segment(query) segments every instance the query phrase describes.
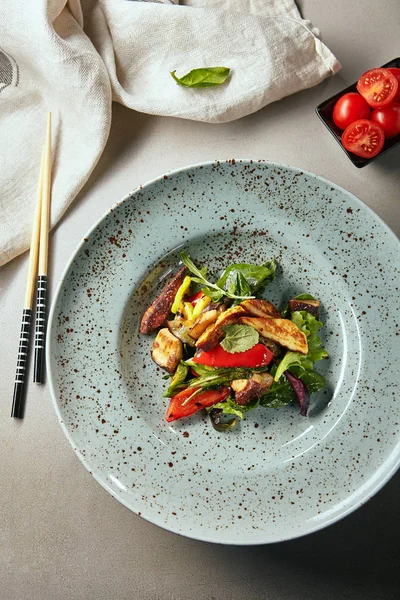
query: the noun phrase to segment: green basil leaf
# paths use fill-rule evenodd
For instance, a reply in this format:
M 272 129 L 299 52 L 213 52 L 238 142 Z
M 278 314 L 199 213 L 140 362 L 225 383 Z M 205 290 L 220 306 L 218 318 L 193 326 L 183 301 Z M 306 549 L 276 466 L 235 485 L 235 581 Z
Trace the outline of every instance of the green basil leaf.
M 199 68 L 192 70 L 188 73 L 180 78 L 175 75 L 176 70 L 169 72 L 173 78 L 179 85 L 192 88 L 209 87 L 223 84 L 226 80 L 230 72 L 230 69 L 226 67 L 207 67 L 203 68 Z
M 230 293 L 238 295 L 242 297 L 251 296 L 252 292 L 251 288 L 249 283 L 241 272 L 238 272 L 236 276 L 236 282 L 229 285 L 229 289 Z M 237 300 L 233 302 L 233 306 L 234 305 L 240 304 L 241 300 Z
M 239 296 L 249 295 L 249 291 L 245 294 L 241 294 L 237 287 L 242 285 L 249 288 L 250 294 L 254 295 L 257 292 L 261 293 L 267 283 L 275 279 L 276 271 L 276 260 L 271 260 L 261 265 L 255 265 L 243 263 L 234 264 L 227 267 L 218 281 L 216 285 L 225 290 L 230 290 L 234 284 L 235 294 Z
M 201 288 L 204 293 L 212 298 L 213 301 L 218 301 L 224 296 L 234 300 L 242 301 L 246 298 L 251 298 L 254 296 L 240 296 L 229 292 L 229 290 L 221 288 L 218 284 L 213 284 L 206 279 L 206 268 L 198 269 L 196 266 L 186 253 L 182 252 L 180 254 L 182 262 L 192 274 L 192 281 L 201 285 L 206 286 Z
M 210 297 L 213 302 L 217 302 L 224 296 L 224 292 L 221 290 L 215 290 L 208 287 L 202 287 L 201 290 L 204 294 Z
M 247 351 L 257 344 L 259 340 L 259 334 L 254 328 L 246 325 L 236 324 L 230 325 L 223 328 L 225 335 L 224 339 L 220 343 L 224 350 L 230 353 L 238 353 Z

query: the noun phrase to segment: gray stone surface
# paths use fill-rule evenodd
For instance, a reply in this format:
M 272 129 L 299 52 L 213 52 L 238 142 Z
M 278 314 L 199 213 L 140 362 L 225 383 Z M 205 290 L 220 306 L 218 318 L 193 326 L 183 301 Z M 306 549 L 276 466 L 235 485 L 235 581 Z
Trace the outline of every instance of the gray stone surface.
M 58 424 L 47 389 L 29 383 L 25 418 L 21 423 L 10 418 L 15 363 L 27 263 L 26 253 L 0 270 L 1 339 L 0 344 L 0 443 L 0 599 L 5 600 L 254 600 L 388 600 L 398 598 L 400 477 L 396 476 L 362 508 L 335 525 L 304 538 L 275 545 L 255 547 L 225 547 L 182 538 L 154 526 L 128 511 L 101 488 L 79 462 Z M 115 202 L 136 186 L 169 170 L 213 158 L 264 158 L 309 170 L 346 188 L 368 205 L 399 235 L 400 229 L 400 146 L 364 169 L 356 170 L 315 115 L 314 108 L 321 101 L 355 81 L 362 72 L 400 55 L 399 33 L 400 7 L 398 0 L 351 2 L 343 0 L 304 0 L 298 3 L 304 16 L 322 30 L 324 40 L 344 66 L 338 75 L 314 88 L 285 99 L 239 121 L 221 125 L 214 125 L 141 115 L 115 105 L 112 130 L 107 148 L 88 183 L 51 237 L 51 287 L 53 291 L 67 259 L 90 226 Z

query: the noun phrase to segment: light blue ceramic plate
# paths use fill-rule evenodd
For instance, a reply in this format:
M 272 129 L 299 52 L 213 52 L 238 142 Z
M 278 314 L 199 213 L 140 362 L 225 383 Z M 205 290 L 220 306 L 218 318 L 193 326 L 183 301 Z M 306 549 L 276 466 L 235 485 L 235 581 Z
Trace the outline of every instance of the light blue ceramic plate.
M 312 174 L 281 165 L 259 161 L 239 160 L 198 165 L 171 173 L 137 189 L 103 216 L 82 241 L 66 268 L 52 306 L 48 336 L 47 359 L 52 396 L 62 427 L 79 458 L 104 488 L 134 512 L 163 528 L 194 538 L 228 544 L 260 544 L 298 537 L 334 522 L 367 501 L 394 473 L 400 461 L 398 384 L 399 346 L 396 330 L 399 311 L 398 271 L 400 247 L 392 232 L 365 205 L 343 189 Z M 260 262 L 275 257 L 280 265 L 277 280 L 268 287 L 265 296 L 280 307 L 294 294 L 309 292 L 322 301 L 323 339 L 331 358 L 316 365 L 328 380 L 328 390 L 313 397 L 308 418 L 300 417 L 298 407 L 255 410 L 234 431 L 218 434 L 202 414 L 171 424 L 165 423 L 166 400 L 161 397 L 166 383 L 150 358 L 151 336 L 140 336 L 137 329 L 143 312 L 176 265 L 182 248 L 199 264 L 208 264 L 215 273 L 233 262 Z

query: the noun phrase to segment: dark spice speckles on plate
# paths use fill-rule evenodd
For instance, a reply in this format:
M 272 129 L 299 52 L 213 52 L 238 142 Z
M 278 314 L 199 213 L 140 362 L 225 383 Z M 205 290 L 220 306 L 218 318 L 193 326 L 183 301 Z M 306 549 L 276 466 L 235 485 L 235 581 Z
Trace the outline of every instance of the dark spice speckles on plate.
M 167 529 L 191 537 L 222 543 L 252 544 L 272 542 L 299 536 L 328 525 L 362 504 L 391 476 L 399 462 L 399 404 L 397 400 L 397 366 L 400 356 L 395 334 L 398 305 L 398 242 L 377 216 L 349 193 L 312 174 L 281 165 L 261 161 L 231 160 L 199 165 L 171 173 L 141 187 L 117 204 L 93 227 L 74 254 L 63 275 L 51 310 L 47 361 L 54 405 L 67 437 L 89 471 L 112 494 L 137 514 Z M 138 334 L 142 313 L 176 265 L 182 248 L 199 264 L 206 263 L 217 273 L 232 262 L 260 262 L 275 256 L 280 266 L 277 280 L 268 287 L 268 299 L 279 305 L 299 292 L 310 292 L 322 300 L 323 340 L 331 359 L 320 364 L 328 381 L 328 391 L 315 396 L 308 418 L 299 417 L 297 406 L 251 412 L 236 431 L 218 434 L 201 413 L 169 425 L 164 420 L 167 400 L 162 398 L 164 380 L 148 357 L 152 338 Z

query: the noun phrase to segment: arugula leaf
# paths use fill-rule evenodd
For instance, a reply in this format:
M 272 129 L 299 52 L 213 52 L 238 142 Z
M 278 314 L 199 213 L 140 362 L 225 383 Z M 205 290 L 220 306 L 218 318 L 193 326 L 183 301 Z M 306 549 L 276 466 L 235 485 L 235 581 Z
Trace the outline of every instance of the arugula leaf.
M 205 87 L 209 87 L 223 84 L 226 80 L 230 72 L 230 69 L 226 67 L 205 67 L 191 70 L 189 73 L 179 78 L 175 74 L 176 70 L 170 72 L 171 75 L 176 82 L 181 86 L 194 88 Z
M 225 333 L 225 337 L 220 344 L 223 348 L 225 350 L 230 353 L 239 353 L 250 349 L 259 342 L 259 334 L 254 328 L 246 325 L 236 324 L 225 326 L 223 329 Z
M 192 379 L 188 381 L 189 387 L 199 387 L 203 389 L 206 388 L 220 386 L 230 382 L 235 379 L 249 378 L 252 370 L 243 368 L 241 369 L 225 369 L 227 368 L 215 369 L 214 372 L 200 375 L 196 362 L 194 364 L 197 372 L 200 376 Z
M 163 397 L 172 397 L 177 391 L 181 389 L 185 386 L 184 382 L 187 376 L 189 369 L 189 367 L 181 361 L 178 365 L 176 370 L 171 380 L 171 382 L 167 390 L 163 393 Z
M 211 374 L 214 374 L 218 369 L 214 367 L 195 363 L 192 358 L 190 358 L 184 361 L 185 366 L 186 364 L 189 368 L 191 367 L 197 373 L 199 377 L 207 376 Z
M 297 352 L 288 351 L 279 364 L 274 378 L 276 382 L 286 370 L 295 366 L 300 368 L 298 375 L 301 379 L 301 372 L 313 370 L 313 363 L 324 358 L 328 358 L 328 354 L 322 346 L 318 333 L 323 324 L 312 315 L 305 311 L 294 311 L 291 316 L 291 320 L 307 335 L 308 349 L 308 353 L 306 356 Z
M 259 399 L 255 399 L 245 405 L 241 405 L 237 404 L 233 398 L 229 396 L 225 401 L 214 404 L 208 411 L 209 413 L 211 409 L 221 409 L 223 414 L 227 414 L 234 415 L 241 419 L 245 419 L 245 413 L 255 409 L 259 403 Z
M 235 379 L 248 379 L 254 371 L 261 372 L 268 370 L 268 366 L 261 367 L 253 369 L 243 367 L 223 368 L 218 368 L 195 363 L 192 359 L 185 360 L 184 364 L 194 369 L 199 376 L 191 379 L 186 382 L 189 387 L 197 387 L 206 388 L 213 387 L 225 384 Z
M 246 294 L 250 294 L 261 293 L 265 287 L 267 283 L 275 279 L 276 273 L 276 262 L 274 259 L 264 263 L 263 265 L 257 265 L 242 263 L 234 264 L 227 267 L 217 283 L 219 287 L 230 292 L 244 295 L 241 290 L 246 290 Z
M 238 300 L 241 301 L 247 298 L 252 298 L 255 296 L 247 296 L 237 295 L 228 291 L 228 290 L 221 288 L 218 284 L 214 284 L 208 281 L 205 277 L 205 269 L 198 269 L 196 266 L 186 253 L 182 252 L 180 254 L 183 263 L 193 275 L 192 280 L 193 281 L 202 285 L 201 290 L 207 295 L 211 297 L 213 301 L 218 301 L 224 296 L 234 300 Z
M 218 290 L 212 289 L 208 287 L 202 287 L 201 290 L 206 296 L 210 297 L 213 302 L 218 302 L 224 296 L 224 292 L 222 290 Z

